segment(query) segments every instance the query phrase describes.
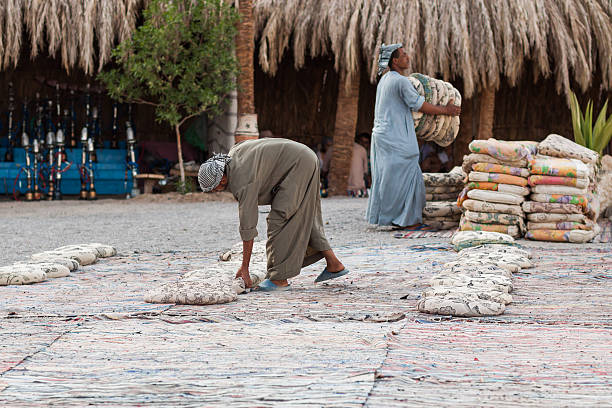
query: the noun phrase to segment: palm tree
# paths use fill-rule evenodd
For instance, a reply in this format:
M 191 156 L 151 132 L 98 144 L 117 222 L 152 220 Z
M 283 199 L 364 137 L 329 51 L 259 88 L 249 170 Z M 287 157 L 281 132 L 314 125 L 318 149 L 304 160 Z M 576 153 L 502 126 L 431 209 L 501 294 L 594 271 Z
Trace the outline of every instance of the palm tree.
M 254 70 L 253 59 L 255 43 L 255 33 L 253 11 L 253 0 L 240 0 L 237 2 L 240 16 L 238 34 L 236 38 L 236 53 L 240 68 L 240 73 L 238 79 L 238 124 L 235 136 L 235 141 L 238 142 L 248 139 L 258 139 L 257 115 L 255 111 L 254 94 Z

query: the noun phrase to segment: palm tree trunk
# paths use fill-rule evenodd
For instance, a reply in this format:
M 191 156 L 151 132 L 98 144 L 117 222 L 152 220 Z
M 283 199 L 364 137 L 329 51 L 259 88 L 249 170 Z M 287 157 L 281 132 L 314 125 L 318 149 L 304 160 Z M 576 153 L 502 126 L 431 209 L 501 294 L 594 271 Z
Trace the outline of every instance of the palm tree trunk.
M 236 41 L 236 53 L 240 68 L 240 72 L 238 78 L 238 123 L 235 135 L 235 143 L 245 140 L 250 139 L 257 139 L 259 135 L 257 123 L 257 116 L 255 111 L 254 94 L 254 57 L 255 37 L 253 7 L 253 0 L 239 0 L 238 4 L 240 19 Z
M 480 112 L 479 114 L 478 139 L 488 139 L 492 137 L 492 132 L 494 120 L 495 98 L 495 90 L 492 88 L 487 88 L 480 93 Z
M 342 72 L 340 80 L 337 103 L 337 107 L 333 140 L 333 150 L 329 173 L 329 191 L 331 195 L 342 195 L 346 194 L 350 169 L 353 148 L 358 115 L 359 89 L 360 75 L 356 74 L 352 82 L 348 85 L 346 74 Z

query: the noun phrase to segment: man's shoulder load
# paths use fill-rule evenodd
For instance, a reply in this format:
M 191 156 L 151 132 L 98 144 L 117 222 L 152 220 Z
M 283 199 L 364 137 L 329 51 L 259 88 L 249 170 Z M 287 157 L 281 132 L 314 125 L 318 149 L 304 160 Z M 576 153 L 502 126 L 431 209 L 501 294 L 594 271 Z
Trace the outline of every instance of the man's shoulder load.
M 434 142 L 443 147 L 450 145 L 458 135 L 460 121 L 458 116 L 438 115 L 431 115 L 420 112 L 413 112 L 413 116 L 416 136 L 421 139 Z M 425 98 L 425 102 L 435 105 L 447 105 L 452 99 L 455 106 L 461 106 L 461 95 L 457 89 L 453 87 L 450 83 L 436 79 L 420 73 L 414 73 L 408 76 L 408 78 L 415 88 L 418 93 Z

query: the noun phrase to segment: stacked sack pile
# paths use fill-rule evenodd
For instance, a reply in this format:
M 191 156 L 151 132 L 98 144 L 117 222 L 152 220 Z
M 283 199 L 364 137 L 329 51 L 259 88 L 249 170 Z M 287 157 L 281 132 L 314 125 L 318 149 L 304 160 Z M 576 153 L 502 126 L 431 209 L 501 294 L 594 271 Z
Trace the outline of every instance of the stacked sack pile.
M 457 204 L 465 210 L 460 222 L 460 231 L 484 231 L 504 233 L 516 237 L 522 236 L 525 230 L 524 212 L 521 205 L 530 191 L 527 186 L 529 177 L 528 160 L 535 155 L 538 143 L 526 141 L 512 142 L 489 139 L 487 140 L 475 140 L 470 143 L 469 148 L 472 153 L 464 157 L 463 170 L 468 174 L 468 181 L 464 189 L 459 196 Z
M 423 177 L 426 190 L 426 205 L 423 211 L 423 223 L 435 229 L 444 230 L 458 228 L 461 213 L 461 209 L 456 204 L 457 197 L 463 188 L 465 174 L 460 167 L 455 167 L 448 173 L 423 173 Z
M 523 202 L 523 208 L 527 215 L 527 229 L 526 238 L 534 240 L 582 243 L 592 240 L 599 232 L 599 227 L 596 222 L 599 215 L 599 202 L 596 191 L 595 166 L 598 159 L 598 154 L 559 135 L 551 134 L 538 146 L 538 154 L 529 164 L 530 175 L 529 180 L 532 190 L 530 201 Z
M 507 304 L 511 303 L 513 287 L 512 274 L 518 272 L 523 268 L 531 268 L 530 253 L 516 246 L 513 238 L 506 234 L 478 231 L 463 231 L 455 234 L 451 241 L 458 253 L 458 259 L 443 265 L 441 269 L 430 281 L 430 287 L 424 291 L 417 304 L 417 310 L 426 313 L 466 317 L 499 315 L 504 313 Z
M 30 259 L 21 262 L 17 262 L 10 266 L 0 267 L 0 286 L 31 284 L 46 281 L 47 279 L 64 277 L 69 275 L 71 271 L 75 270 L 82 266 L 93 264 L 100 258 L 114 256 L 117 252 L 115 248 L 111 246 L 97 243 L 90 244 L 71 245 L 58 248 L 52 251 L 46 251 L 32 255 Z
M 412 112 L 415 128 L 416 136 L 421 139 L 434 142 L 441 146 L 445 147 L 451 144 L 457 136 L 459 129 L 460 122 L 458 116 L 436 115 L 431 115 L 420 112 Z M 461 106 L 461 95 L 457 89 L 453 87 L 450 83 L 435 79 L 425 75 L 417 73 L 414 73 L 407 77 L 411 82 L 419 94 L 424 97 L 426 102 L 436 105 L 446 105 L 452 100 L 455 106 Z

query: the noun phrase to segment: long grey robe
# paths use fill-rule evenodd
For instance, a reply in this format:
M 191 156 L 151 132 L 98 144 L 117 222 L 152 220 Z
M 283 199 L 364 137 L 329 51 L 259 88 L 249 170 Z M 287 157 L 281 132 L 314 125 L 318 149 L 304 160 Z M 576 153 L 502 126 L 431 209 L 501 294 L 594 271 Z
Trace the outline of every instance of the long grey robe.
M 301 268 L 317 261 L 323 257 L 320 252 L 331 248 L 324 234 L 319 193 L 319 164 L 316 154 L 306 146 L 290 140 L 277 138 L 245 141 L 234 146 L 228 154 L 233 158 L 226 169 L 228 180 L 228 188 L 239 202 L 240 235 L 243 241 L 249 241 L 257 237 L 258 205 L 271 205 L 271 210 L 267 220 L 267 279 L 282 280 L 298 276 Z
M 390 71 L 382 77 L 377 87 L 374 122 L 371 149 L 372 187 L 366 214 L 367 221 L 372 224 L 408 226 L 422 222 L 422 212 L 425 205 L 425 187 L 418 160 L 419 152 L 411 111 L 418 111 L 424 103 L 424 98 L 420 96 L 407 78 L 394 71 Z

